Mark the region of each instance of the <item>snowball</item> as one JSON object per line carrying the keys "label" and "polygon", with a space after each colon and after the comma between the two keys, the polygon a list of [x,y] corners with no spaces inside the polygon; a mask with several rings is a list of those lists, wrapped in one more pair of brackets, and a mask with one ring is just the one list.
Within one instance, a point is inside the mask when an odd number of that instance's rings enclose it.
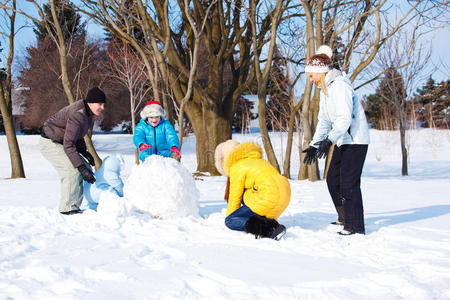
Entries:
{"label": "snowball", "polygon": [[130,204],[140,211],[148,213],[154,217],[166,219],[189,216],[198,216],[197,200],[199,197],[199,193],[192,175],[182,164],[171,158],[167,158],[156,155],[151,155],[141,164],[134,167],[124,186],[124,196]]}
{"label": "snowball", "polygon": [[115,228],[119,228],[126,219],[128,215],[131,206],[127,203],[127,199],[120,197],[114,193],[107,191],[102,191],[100,194],[99,201],[97,209],[97,215],[100,222],[110,227]]}
{"label": "snowball", "polygon": [[126,199],[118,196],[114,193],[108,191],[104,191],[100,193],[99,201],[97,211],[100,215],[107,215],[113,217],[125,217],[128,211],[127,206]]}

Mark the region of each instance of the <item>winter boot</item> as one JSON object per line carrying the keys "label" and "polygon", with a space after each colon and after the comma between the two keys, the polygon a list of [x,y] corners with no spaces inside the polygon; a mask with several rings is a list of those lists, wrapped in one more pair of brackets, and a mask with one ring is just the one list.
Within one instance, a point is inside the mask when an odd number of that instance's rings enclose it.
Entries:
{"label": "winter boot", "polygon": [[273,233],[275,229],[276,228],[280,225],[276,220],[267,218],[259,215],[252,215],[247,221],[245,227],[245,232],[249,233],[254,234],[256,239],[266,237],[270,237]]}
{"label": "winter boot", "polygon": [[73,210],[62,212],[60,212],[61,214],[68,215],[81,214],[83,211],[79,209],[75,209]]}
{"label": "winter boot", "polygon": [[286,227],[284,225],[280,224],[278,224],[278,226],[274,228],[274,229],[270,235],[269,238],[270,238],[274,239],[278,241],[285,235],[286,231]]}
{"label": "winter boot", "polygon": [[356,234],[365,234],[365,230],[364,229],[360,230],[356,229],[354,226],[347,224],[345,224],[343,230],[339,231],[338,234],[341,235],[346,236]]}
{"label": "winter boot", "polygon": [[337,206],[335,207],[338,214],[338,220],[334,222],[333,222],[330,224],[337,225],[344,225],[344,210],[343,206]]}
{"label": "winter boot", "polygon": [[348,230],[344,229],[338,232],[339,236],[340,235],[346,236],[355,234],[357,232],[355,232],[351,230]]}

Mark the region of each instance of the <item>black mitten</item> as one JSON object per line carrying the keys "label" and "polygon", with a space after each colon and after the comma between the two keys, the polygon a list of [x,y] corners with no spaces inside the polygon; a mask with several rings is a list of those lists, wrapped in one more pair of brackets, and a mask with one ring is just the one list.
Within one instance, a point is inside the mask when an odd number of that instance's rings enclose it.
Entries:
{"label": "black mitten", "polygon": [[92,184],[96,181],[95,177],[92,171],[84,165],[82,165],[78,167],[78,169],[82,176],[84,180]]}
{"label": "black mitten", "polygon": [[316,147],[310,146],[309,147],[301,152],[306,153],[305,157],[304,158],[303,163],[309,165],[315,160],[317,151]]}
{"label": "black mitten", "polygon": [[332,142],[327,138],[324,140],[316,143],[314,144],[318,146],[317,154],[317,158],[323,158],[327,157],[329,150],[329,149],[332,144]]}

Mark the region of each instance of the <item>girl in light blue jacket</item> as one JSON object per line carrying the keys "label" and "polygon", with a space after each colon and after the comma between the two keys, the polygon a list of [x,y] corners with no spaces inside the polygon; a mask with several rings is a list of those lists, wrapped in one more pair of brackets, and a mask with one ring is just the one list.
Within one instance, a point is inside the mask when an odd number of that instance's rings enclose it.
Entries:
{"label": "girl in light blue jacket", "polygon": [[142,162],[149,156],[154,154],[166,157],[171,157],[179,161],[180,161],[181,157],[179,150],[179,142],[178,137],[173,127],[169,121],[165,120],[165,112],[161,105],[156,101],[149,101],[141,112],[141,120],[135,128],[133,139],[133,143],[139,151],[139,158]]}
{"label": "girl in light blue jacket", "polygon": [[317,158],[323,158],[327,156],[330,146],[336,142],[327,175],[327,185],[338,215],[338,221],[331,224],[344,225],[344,229],[338,233],[345,236],[356,233],[364,234],[365,230],[362,199],[360,185],[360,180],[369,142],[369,135],[368,126],[363,108],[354,91],[348,78],[341,71],[331,68],[332,51],[330,47],[323,45],[318,50],[317,54],[311,57],[308,61],[305,68],[309,80],[320,87],[320,100],[317,127],[309,147],[305,151],[304,163],[310,164]]}

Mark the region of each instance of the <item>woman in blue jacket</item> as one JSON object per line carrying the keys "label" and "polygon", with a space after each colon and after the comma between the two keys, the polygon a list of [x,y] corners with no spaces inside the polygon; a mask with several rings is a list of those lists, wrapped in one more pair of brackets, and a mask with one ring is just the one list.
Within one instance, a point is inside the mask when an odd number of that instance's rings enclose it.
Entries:
{"label": "woman in blue jacket", "polygon": [[139,151],[139,158],[142,162],[149,156],[154,154],[166,157],[170,157],[180,161],[181,157],[179,150],[179,142],[178,137],[173,127],[169,121],[165,120],[165,112],[159,102],[155,101],[149,101],[140,113],[141,119],[137,126],[135,128],[133,139],[134,144]]}
{"label": "woman in blue jacket", "polygon": [[338,221],[332,224],[344,225],[344,229],[338,233],[345,236],[356,233],[365,234],[362,198],[360,186],[360,180],[369,142],[369,132],[364,110],[353,89],[349,80],[344,73],[331,67],[332,48],[324,45],[318,49],[317,54],[313,55],[307,62],[305,70],[310,81],[320,87],[320,100],[317,127],[309,148],[303,151],[306,155],[303,162],[310,164],[317,158],[323,158],[327,156],[330,146],[336,142],[327,175],[327,185],[338,215]]}

